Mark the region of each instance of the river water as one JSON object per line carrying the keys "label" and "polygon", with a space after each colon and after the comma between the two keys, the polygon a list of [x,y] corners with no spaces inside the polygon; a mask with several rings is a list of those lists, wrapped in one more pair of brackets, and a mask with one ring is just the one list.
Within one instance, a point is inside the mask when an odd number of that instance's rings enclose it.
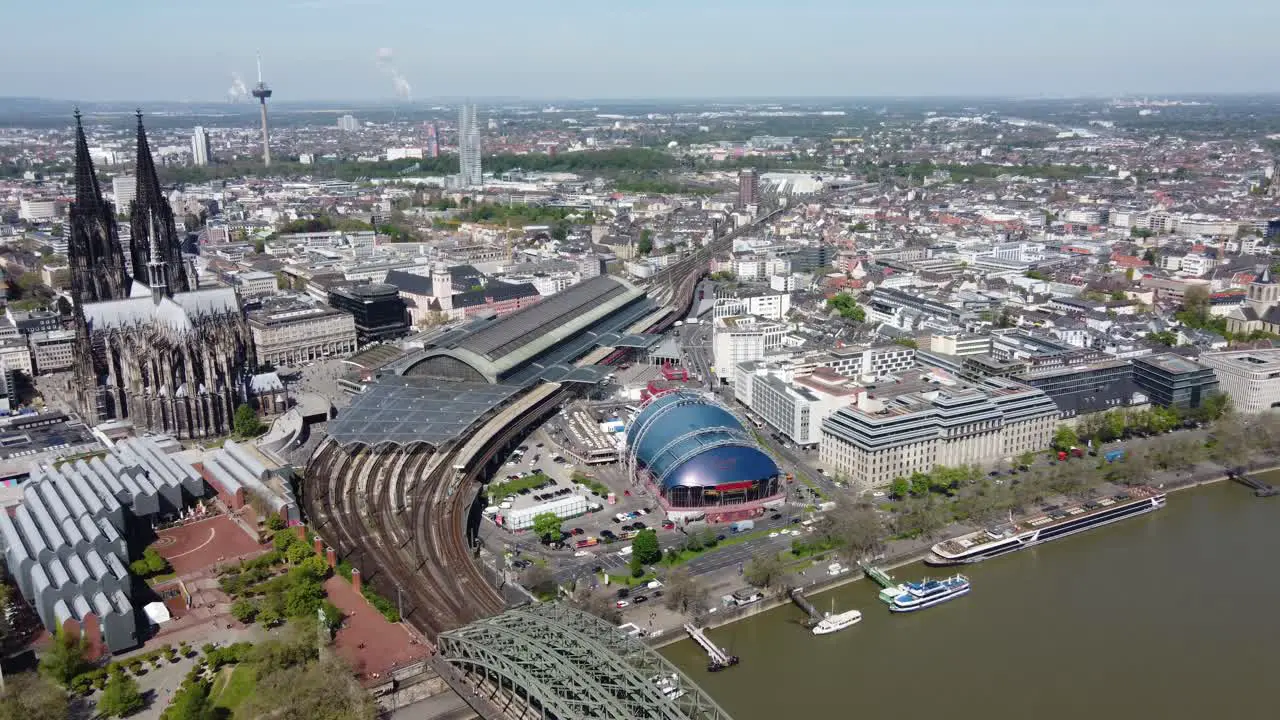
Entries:
{"label": "river water", "polygon": [[[1258,499],[1238,484],[1223,482],[1171,494],[1163,510],[961,569],[974,582],[970,595],[915,613],[893,616],[876,597],[879,587],[864,579],[812,598],[819,610],[861,609],[863,622],[833,635],[814,637],[799,624],[804,615],[791,605],[710,632],[712,639],[742,658],[740,665],[714,675],[705,670],[705,656],[687,639],[662,651],[697,681],[737,720],[879,717],[1068,720],[1090,718],[1189,718],[1280,717],[1280,497]],[[897,580],[915,580],[944,570],[915,564],[892,571]]]}

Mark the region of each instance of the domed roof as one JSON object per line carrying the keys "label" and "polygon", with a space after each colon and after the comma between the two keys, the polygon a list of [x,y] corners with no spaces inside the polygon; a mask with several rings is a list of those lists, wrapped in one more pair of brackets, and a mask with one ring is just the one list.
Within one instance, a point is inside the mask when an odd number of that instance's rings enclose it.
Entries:
{"label": "domed roof", "polygon": [[663,488],[679,485],[711,486],[728,483],[760,480],[777,475],[779,471],[772,459],[758,448],[754,440],[732,413],[709,397],[686,391],[677,391],[657,397],[639,413],[627,431],[627,443],[638,464],[646,468]]}

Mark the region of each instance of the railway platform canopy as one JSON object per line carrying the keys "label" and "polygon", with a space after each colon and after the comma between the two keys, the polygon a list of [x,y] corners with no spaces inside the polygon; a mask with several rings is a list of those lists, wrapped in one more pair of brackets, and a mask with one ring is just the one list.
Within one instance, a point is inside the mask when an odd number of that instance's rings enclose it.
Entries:
{"label": "railway platform canopy", "polygon": [[441,657],[463,672],[471,674],[528,701],[529,706],[540,708],[542,717],[563,720],[731,720],[729,715],[689,678],[650,647],[596,617],[560,603],[536,603],[522,606],[441,634],[437,641]]}
{"label": "railway platform canopy", "polygon": [[336,419],[330,423],[329,434],[342,446],[360,443],[370,446],[403,445],[419,442],[436,447],[459,438],[475,423],[501,406],[523,388],[513,385],[441,381],[429,378],[394,376],[382,378],[354,398],[351,406],[341,411]]}

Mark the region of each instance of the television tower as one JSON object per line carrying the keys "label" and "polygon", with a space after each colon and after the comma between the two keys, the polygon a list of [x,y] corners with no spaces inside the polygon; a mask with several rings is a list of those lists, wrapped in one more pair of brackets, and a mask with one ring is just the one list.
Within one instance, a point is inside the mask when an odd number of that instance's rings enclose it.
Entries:
{"label": "television tower", "polygon": [[255,97],[259,99],[261,104],[263,159],[264,166],[270,166],[269,134],[267,116],[267,99],[272,96],[272,90],[263,82],[262,75],[260,52],[257,57],[257,65],[258,81],[250,93]]}

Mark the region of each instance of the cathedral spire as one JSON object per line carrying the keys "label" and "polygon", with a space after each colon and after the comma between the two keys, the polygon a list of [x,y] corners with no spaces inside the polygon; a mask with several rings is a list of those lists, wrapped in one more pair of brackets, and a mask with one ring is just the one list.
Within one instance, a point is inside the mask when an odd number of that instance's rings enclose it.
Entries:
{"label": "cathedral spire", "polygon": [[166,266],[162,276],[166,296],[192,289],[182,260],[181,241],[177,231],[173,210],[162,190],[142,119],[142,111],[137,110],[136,196],[133,205],[129,208],[132,239],[131,254],[133,275],[140,281],[145,278],[149,287],[154,286],[152,264],[158,262]]}
{"label": "cathedral spire", "polygon": [[136,112],[137,124],[137,139],[136,162],[137,190],[136,198],[140,207],[152,206],[148,210],[154,209],[154,205],[162,196],[160,184],[142,120],[143,116],[141,110],[137,108]]}
{"label": "cathedral spire", "polygon": [[76,202],[78,206],[87,209],[91,206],[95,207],[100,206],[104,203],[98,179],[92,162],[82,124],[82,116],[78,108],[74,111],[75,123],[75,176]]}

